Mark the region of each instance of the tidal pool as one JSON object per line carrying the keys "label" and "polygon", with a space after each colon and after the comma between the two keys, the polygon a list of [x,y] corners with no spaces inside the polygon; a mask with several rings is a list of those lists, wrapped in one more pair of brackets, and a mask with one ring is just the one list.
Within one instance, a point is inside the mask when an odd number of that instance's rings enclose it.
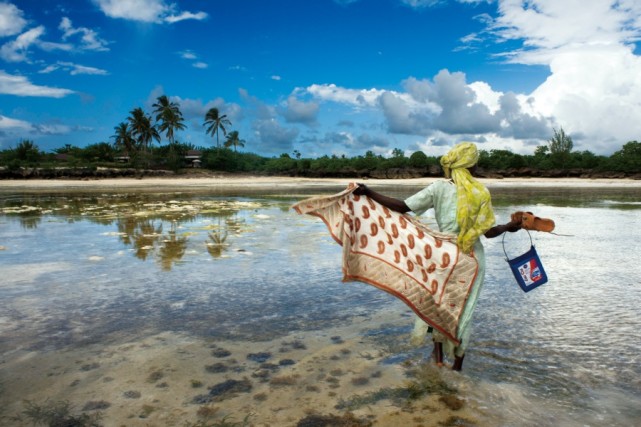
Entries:
{"label": "tidal pool", "polygon": [[[318,218],[298,215],[288,208],[303,197],[283,194],[241,196],[198,193],[1,194],[0,209],[0,418],[2,425],[27,426],[57,411],[80,420],[112,426],[214,425],[222,420],[255,426],[336,425],[427,425],[568,426],[635,425],[641,423],[641,318],[638,307],[641,303],[641,190],[621,190],[528,188],[527,192],[508,189],[493,191],[496,216],[503,223],[514,210],[526,210],[556,220],[558,235],[532,232],[532,238],[551,281],[526,295],[517,285],[508,268],[501,239],[485,240],[489,274],[475,314],[475,327],[462,374],[435,368],[429,359],[430,344],[414,348],[408,343],[414,316],[399,300],[365,284],[341,282],[340,250]],[[529,236],[522,231],[504,239],[509,256],[522,253],[529,247]],[[410,188],[394,196],[408,196]]]}

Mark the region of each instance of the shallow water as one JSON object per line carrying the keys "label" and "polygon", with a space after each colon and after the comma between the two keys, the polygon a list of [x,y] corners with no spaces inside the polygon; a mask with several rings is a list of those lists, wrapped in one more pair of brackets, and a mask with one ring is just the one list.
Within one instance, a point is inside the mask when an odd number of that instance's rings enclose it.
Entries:
{"label": "shallow water", "polygon": [[[531,233],[551,282],[526,294],[519,289],[508,268],[500,239],[485,240],[488,273],[475,315],[475,328],[462,375],[442,370],[432,371],[465,402],[465,409],[451,411],[435,402],[381,400],[362,408],[345,405],[356,397],[406,386],[412,368],[428,366],[429,345],[417,349],[406,345],[414,317],[402,303],[368,285],[340,282],[340,250],[317,218],[296,215],[289,207],[300,198],[286,195],[240,197],[188,193],[3,195],[0,210],[0,408],[5,425],[30,425],[24,404],[68,399],[79,412],[93,413],[87,402],[103,402],[103,425],[179,425],[197,421],[202,404],[215,405],[213,417],[234,416],[237,421],[251,412],[254,425],[292,425],[310,413],[339,414],[348,409],[381,425],[393,425],[410,412],[409,425],[435,425],[437,408],[478,425],[584,426],[633,425],[641,423],[641,318],[638,307],[641,302],[641,192],[574,189],[528,189],[526,193],[503,189],[492,193],[498,220],[505,221],[513,210],[528,210],[556,220],[558,235]],[[253,388],[225,399],[201,402],[196,399],[218,384],[246,379]],[[505,246],[512,256],[530,247],[527,232],[507,236]],[[216,350],[228,350],[232,355],[218,360]],[[192,387],[191,379],[203,382],[202,388]]]}

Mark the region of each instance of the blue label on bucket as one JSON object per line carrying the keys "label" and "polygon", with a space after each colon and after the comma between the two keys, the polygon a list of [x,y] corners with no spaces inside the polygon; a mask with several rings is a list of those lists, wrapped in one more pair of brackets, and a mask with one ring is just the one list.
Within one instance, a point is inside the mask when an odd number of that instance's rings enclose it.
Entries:
{"label": "blue label on bucket", "polygon": [[547,277],[540,260],[533,246],[532,246],[528,252],[518,257],[508,261],[519,286],[526,292],[527,292],[547,282]]}

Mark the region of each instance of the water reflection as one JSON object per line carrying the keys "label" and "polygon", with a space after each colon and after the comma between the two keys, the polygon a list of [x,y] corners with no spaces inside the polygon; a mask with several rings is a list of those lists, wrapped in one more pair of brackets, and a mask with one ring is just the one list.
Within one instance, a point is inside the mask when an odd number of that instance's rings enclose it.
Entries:
{"label": "water reflection", "polygon": [[[63,221],[70,223],[81,220],[107,226],[116,225],[116,232],[107,234],[117,236],[124,246],[131,249],[134,256],[142,261],[156,260],[163,271],[168,271],[190,253],[188,249],[191,243],[202,241],[212,258],[223,258],[230,249],[232,238],[250,230],[246,225],[245,219],[239,216],[239,212],[257,208],[261,206],[260,202],[237,199],[227,199],[182,197],[178,200],[165,198],[161,195],[146,195],[142,196],[122,195],[80,196],[75,197],[63,196],[31,196],[23,200],[14,199],[5,200],[0,210],[4,217],[10,220],[17,219],[24,230],[36,230],[44,221]],[[198,228],[194,228],[187,232],[181,231],[185,226],[196,222],[211,223]],[[278,208],[287,212],[288,205]],[[206,239],[201,238],[206,232]]]}
{"label": "water reflection", "polygon": [[[364,345],[358,355],[376,361],[375,369],[397,368],[412,357],[428,356],[430,347],[410,350],[405,346],[413,318],[402,303],[370,286],[340,283],[340,251],[316,218],[298,216],[288,209],[293,199],[196,196],[190,195],[115,195],[19,197],[3,201],[0,210],[3,279],[0,290],[3,305],[0,315],[0,351],[8,361],[17,348],[31,354],[73,351],[94,345],[117,345],[168,332],[211,341],[248,342],[252,353],[266,341],[277,340],[287,334],[298,334],[299,345],[309,345],[324,336],[323,346],[336,345],[332,331],[358,318],[365,326],[338,338]],[[506,219],[513,210],[530,210],[557,221],[557,232],[574,236],[532,235],[551,282],[525,295],[517,286],[507,267],[499,239],[485,241],[489,274],[475,314],[475,327],[463,376],[444,377],[464,390],[464,398],[492,411],[489,422],[478,425],[634,425],[641,417],[641,375],[638,307],[641,302],[641,266],[638,261],[641,238],[641,197],[579,193],[575,199],[565,190],[560,195],[525,198],[519,193],[494,195],[498,220]],[[326,357],[329,372],[348,353]],[[300,364],[308,354],[303,351],[297,360]],[[521,243],[516,235],[511,247]],[[103,358],[105,369],[112,361]],[[5,400],[16,399],[0,392]]]}
{"label": "water reflection", "polygon": [[228,232],[228,222],[226,221],[223,223],[219,217],[217,224],[217,228],[213,231],[209,232],[208,237],[209,241],[206,243],[207,249],[210,255],[214,258],[218,258],[222,256],[224,251],[226,251],[229,246],[227,242]]}

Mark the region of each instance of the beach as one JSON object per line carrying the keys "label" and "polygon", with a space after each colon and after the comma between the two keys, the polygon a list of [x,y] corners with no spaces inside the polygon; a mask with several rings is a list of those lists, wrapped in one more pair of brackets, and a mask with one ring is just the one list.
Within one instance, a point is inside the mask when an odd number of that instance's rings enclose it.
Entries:
{"label": "beach", "polygon": [[[0,192],[33,191],[72,191],[113,190],[124,191],[128,190],[145,191],[180,190],[203,191],[236,191],[240,190],[259,191],[268,191],[274,188],[281,190],[291,189],[294,194],[298,188],[310,190],[319,189],[344,188],[349,182],[363,182],[371,186],[392,187],[419,187],[424,186],[440,178],[382,179],[281,177],[277,176],[249,176],[211,175],[213,176],[158,177],[99,179],[69,179],[47,180],[34,179],[24,180],[8,180],[0,181]],[[489,188],[537,187],[582,188],[605,188],[628,189],[641,188],[641,180],[623,179],[544,178],[523,178],[483,179],[479,179]]]}

